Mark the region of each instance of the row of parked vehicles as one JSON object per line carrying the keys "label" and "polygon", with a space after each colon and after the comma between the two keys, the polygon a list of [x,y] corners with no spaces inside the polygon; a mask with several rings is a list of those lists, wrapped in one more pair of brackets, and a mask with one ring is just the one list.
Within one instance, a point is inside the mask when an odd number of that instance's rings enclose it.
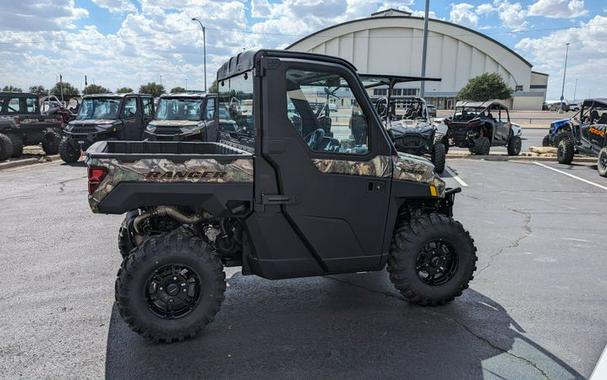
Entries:
{"label": "row of parked vehicles", "polygon": [[607,99],[603,98],[585,99],[579,111],[570,118],[558,120],[551,123],[548,134],[544,138],[542,144],[545,146],[552,146],[557,147],[557,158],[559,163],[568,165],[573,162],[575,155],[583,155],[597,157],[597,169],[600,176],[607,177]]}

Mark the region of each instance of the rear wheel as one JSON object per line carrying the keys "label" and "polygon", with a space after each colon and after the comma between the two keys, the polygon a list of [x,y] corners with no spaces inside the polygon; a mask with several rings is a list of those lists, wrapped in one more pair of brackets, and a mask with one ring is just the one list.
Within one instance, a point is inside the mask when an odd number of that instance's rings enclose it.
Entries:
{"label": "rear wheel", "polygon": [[9,133],[11,134],[7,134],[7,135],[11,142],[12,146],[12,153],[11,157],[20,157],[23,153],[24,143],[23,138],[20,134],[14,133]]}
{"label": "rear wheel", "polygon": [[558,145],[557,152],[557,159],[560,164],[569,164],[573,161],[574,155],[574,147],[573,142],[570,138],[565,138],[560,141]]}
{"label": "rear wheel", "polygon": [[488,155],[490,151],[490,144],[491,146],[490,140],[486,137],[480,137],[476,139],[475,138],[473,150],[475,154],[480,155]]}
{"label": "rear wheel", "polygon": [[421,305],[441,305],[451,301],[462,293],[472,279],[476,266],[477,257],[473,239],[460,223],[444,215],[433,213],[420,216],[399,226],[395,231],[388,261],[388,269],[392,283],[409,302]]}
{"label": "rear wheel", "polygon": [[431,159],[434,165],[434,172],[440,174],[445,170],[446,152],[445,145],[441,143],[436,143],[433,147],[432,152]]}
{"label": "rear wheel", "polygon": [[60,143],[58,149],[61,158],[64,162],[69,163],[73,163],[77,162],[80,157],[80,150],[76,148],[75,143],[69,138],[63,138]]}
{"label": "rear wheel", "polygon": [[521,138],[518,136],[513,136],[509,139],[507,149],[508,155],[512,156],[516,156],[519,155],[521,150],[522,144]]}
{"label": "rear wheel", "polygon": [[0,161],[3,161],[7,159],[12,156],[12,150],[13,148],[12,143],[8,136],[0,133]]}
{"label": "rear wheel", "polygon": [[600,151],[598,156],[597,165],[599,175],[603,177],[607,177],[607,147],[603,147]]}
{"label": "rear wheel", "polygon": [[550,146],[550,137],[551,136],[548,135],[544,136],[544,137],[542,141],[542,146],[546,147],[549,146]]}
{"label": "rear wheel", "polygon": [[150,238],[130,254],[120,269],[116,283],[116,303],[122,317],[132,330],[152,340],[169,343],[182,340],[196,336],[206,324],[210,323],[218,311],[223,300],[226,287],[224,270],[221,261],[201,239],[193,237],[179,230],[168,234]]}

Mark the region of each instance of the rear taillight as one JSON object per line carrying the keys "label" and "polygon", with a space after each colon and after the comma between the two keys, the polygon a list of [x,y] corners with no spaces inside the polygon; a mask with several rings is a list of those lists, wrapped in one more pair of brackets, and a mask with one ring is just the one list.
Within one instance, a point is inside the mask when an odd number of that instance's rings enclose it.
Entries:
{"label": "rear taillight", "polygon": [[89,194],[93,194],[93,193],[97,188],[107,174],[106,168],[96,167],[88,167],[88,190]]}

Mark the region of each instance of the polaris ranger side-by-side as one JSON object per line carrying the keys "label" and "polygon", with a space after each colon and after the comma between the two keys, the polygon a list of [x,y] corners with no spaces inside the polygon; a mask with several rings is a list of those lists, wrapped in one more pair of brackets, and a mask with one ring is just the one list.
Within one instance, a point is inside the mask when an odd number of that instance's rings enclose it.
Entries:
{"label": "polaris ranger side-by-side", "polygon": [[0,92],[0,162],[11,157],[18,157],[22,155],[24,146],[41,144],[44,151],[47,155],[53,155],[57,153],[62,123],[60,116],[41,114],[39,98],[36,94],[28,93]]}
{"label": "polaris ranger side-by-side", "polygon": [[[223,300],[226,286],[223,266],[242,266],[242,274],[277,279],[388,269],[391,281],[408,301],[422,305],[441,305],[454,299],[466,289],[475,269],[476,249],[468,232],[452,218],[453,201],[459,189],[447,189],[426,159],[397,152],[352,65],[340,58],[299,52],[260,50],[240,53],[220,67],[217,77],[220,103],[225,104],[239,130],[218,143],[208,142],[109,141],[95,143],[87,152],[89,202],[94,213],[127,214],[119,235],[119,245],[125,257],[116,282],[117,310],[135,332],[157,341],[170,342],[192,337],[214,318]],[[328,106],[326,92],[340,93],[329,120],[320,118],[315,110]]]}
{"label": "polaris ranger side-by-side", "polygon": [[[147,126],[144,133],[144,139],[152,141],[202,141],[217,142],[218,124],[227,124],[235,125],[234,121],[226,119],[227,110],[223,107],[218,107],[218,100],[216,94],[206,94],[186,93],[184,94],[174,94],[162,95],[159,100],[155,117]],[[214,115],[219,111],[219,123]]]}
{"label": "polaris ranger side-by-side", "polygon": [[142,139],[143,130],[152,118],[154,114],[154,103],[151,95],[128,94],[98,94],[96,95],[88,95],[83,98],[76,117],[64,130],[64,136],[59,146],[59,153],[63,161],[67,163],[73,163],[79,160],[81,150],[85,150],[95,142],[103,140],[125,140],[138,141]]}

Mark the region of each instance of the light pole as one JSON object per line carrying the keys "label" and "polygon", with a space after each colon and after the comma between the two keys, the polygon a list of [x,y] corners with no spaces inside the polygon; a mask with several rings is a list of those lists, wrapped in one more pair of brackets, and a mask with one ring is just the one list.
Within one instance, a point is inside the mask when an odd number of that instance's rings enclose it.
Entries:
{"label": "light pole", "polygon": [[565,58],[564,69],[562,85],[562,90],[560,100],[560,110],[559,112],[563,113],[564,97],[564,90],[566,77],[566,73],[568,56],[568,50],[570,43],[566,43],[566,53]]}
{"label": "light pole", "polygon": [[576,97],[577,89],[578,79],[576,79],[575,82],[574,92],[573,99],[574,103],[576,101]]}
{"label": "light pole", "polygon": [[206,28],[198,18],[195,17],[191,20],[198,22],[202,30],[203,34],[203,59],[204,65],[203,63],[204,77],[204,90],[205,94],[207,91],[207,87],[206,58]]}
{"label": "light pole", "polygon": [[[429,4],[430,0],[426,0],[425,7],[424,25],[423,34],[422,58],[421,76],[424,77],[426,76],[426,66],[427,48],[428,28],[429,8]],[[421,86],[420,97],[425,97],[425,81],[421,80]]]}

